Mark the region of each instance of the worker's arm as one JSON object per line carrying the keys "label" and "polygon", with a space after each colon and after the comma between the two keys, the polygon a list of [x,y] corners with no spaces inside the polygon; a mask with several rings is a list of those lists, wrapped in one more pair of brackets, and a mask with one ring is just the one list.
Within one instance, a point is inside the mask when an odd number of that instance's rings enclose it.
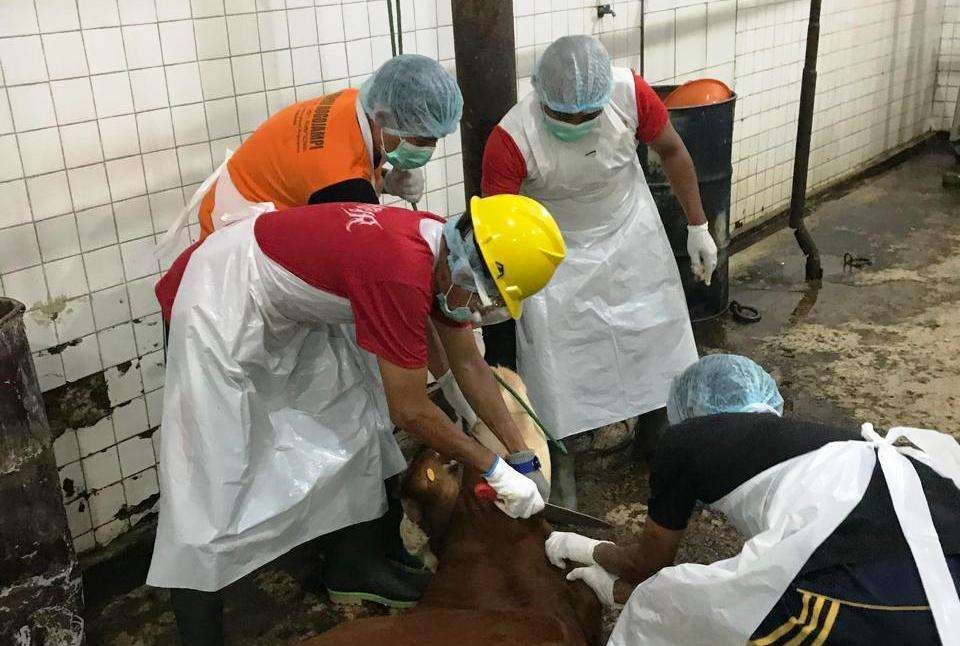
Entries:
{"label": "worker's arm", "polygon": [[699,225],[707,222],[702,204],[695,167],[685,145],[671,123],[667,121],[660,133],[648,144],[661,158],[663,168],[673,191],[684,211],[689,225]]}
{"label": "worker's arm", "polygon": [[426,393],[426,368],[403,368],[378,356],[379,369],[382,377],[391,419],[398,426],[441,454],[469,465],[483,472],[488,471],[495,460],[495,455],[470,437],[461,432],[437,406],[431,402]]}
{"label": "worker's arm", "polygon": [[609,573],[620,577],[614,588],[614,598],[619,603],[624,603],[634,588],[663,568],[673,564],[685,530],[670,530],[660,525],[648,517],[645,522],[643,534],[639,544],[623,546],[619,546],[612,543],[600,543],[594,548],[593,557],[596,563]]}
{"label": "worker's arm", "polygon": [[447,360],[458,384],[470,405],[478,416],[511,453],[528,450],[519,430],[506,408],[499,388],[492,371],[479,352],[473,330],[469,327],[453,327],[445,325],[435,325],[436,329],[447,356]]}

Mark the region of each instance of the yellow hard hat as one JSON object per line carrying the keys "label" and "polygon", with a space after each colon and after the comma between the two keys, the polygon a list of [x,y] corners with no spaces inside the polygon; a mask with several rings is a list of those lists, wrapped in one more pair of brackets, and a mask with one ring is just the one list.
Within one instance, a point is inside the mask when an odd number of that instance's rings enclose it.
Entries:
{"label": "yellow hard hat", "polygon": [[549,281],[566,254],[565,244],[556,222],[544,206],[530,198],[518,195],[503,194],[483,198],[475,197],[471,198],[470,209],[475,238],[485,262],[511,316],[516,320],[522,314],[522,300],[541,290]]}

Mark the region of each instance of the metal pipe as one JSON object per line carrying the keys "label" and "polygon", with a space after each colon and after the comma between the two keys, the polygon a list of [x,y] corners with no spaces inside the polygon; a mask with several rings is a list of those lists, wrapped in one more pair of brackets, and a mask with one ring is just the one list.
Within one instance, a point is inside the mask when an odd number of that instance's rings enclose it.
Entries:
{"label": "metal pipe", "polygon": [[513,0],[457,0],[452,3],[454,42],[458,82],[464,99],[464,105],[461,129],[465,193],[467,198],[479,194],[484,145],[490,133],[517,100],[517,86],[513,10]]}
{"label": "metal pipe", "polygon": [[806,280],[818,280],[822,278],[823,272],[817,247],[804,222],[813,119],[816,95],[817,65],[820,26],[821,0],[811,0],[805,59],[802,79],[795,153],[789,223],[800,247],[806,257]]}
{"label": "metal pipe", "polygon": [[391,44],[392,58],[397,55],[396,33],[394,21],[393,0],[387,0],[388,21],[390,29]]}
{"label": "metal pipe", "polygon": [[401,0],[397,0],[396,9],[397,32],[398,36],[398,53],[402,55],[403,53],[403,41],[402,18]]}

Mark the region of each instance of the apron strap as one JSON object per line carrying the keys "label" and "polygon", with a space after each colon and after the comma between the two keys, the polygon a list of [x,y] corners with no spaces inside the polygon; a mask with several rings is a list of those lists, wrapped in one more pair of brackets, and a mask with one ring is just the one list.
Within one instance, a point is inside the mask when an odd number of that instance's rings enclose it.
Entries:
{"label": "apron strap", "polygon": [[188,220],[211,187],[225,169],[228,161],[233,154],[233,150],[227,149],[222,163],[212,174],[208,176],[196,190],[190,199],[180,212],[177,217],[155,247],[154,256],[158,262],[167,256],[172,249],[181,230],[185,227]]}
{"label": "apron strap", "polygon": [[960,600],[932,519],[929,508],[920,480],[912,463],[893,446],[893,441],[908,434],[891,432],[883,439],[874,430],[871,424],[863,424],[862,431],[864,438],[874,443],[877,448],[878,457],[899,523],[917,567],[939,635],[945,644],[960,635]]}

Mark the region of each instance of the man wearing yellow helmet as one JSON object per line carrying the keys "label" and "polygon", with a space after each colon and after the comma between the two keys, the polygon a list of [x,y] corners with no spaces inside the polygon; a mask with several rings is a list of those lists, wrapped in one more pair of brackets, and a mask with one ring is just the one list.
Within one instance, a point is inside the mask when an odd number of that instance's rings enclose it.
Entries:
{"label": "man wearing yellow helmet", "polygon": [[[366,203],[328,203],[269,213],[232,225],[180,256],[156,288],[164,316],[170,323],[164,403],[160,517],[148,585],[173,588],[180,626],[216,626],[223,611],[218,590],[298,545],[322,535],[328,546],[323,577],[331,596],[368,599],[396,607],[413,605],[427,582],[388,558],[383,530],[370,524],[388,509],[383,482],[406,467],[391,430],[394,423],[442,454],[480,470],[499,495],[499,507],[510,516],[526,518],[542,509],[549,487],[504,405],[490,368],[479,354],[471,324],[520,316],[522,301],[545,286],[566,254],[557,224],[541,205],[528,197],[505,195],[471,201],[471,212],[444,220],[432,214]],[[426,394],[428,320],[434,322],[454,373],[471,407],[512,453],[503,460],[455,427]],[[223,289],[224,266],[230,268],[231,289]],[[184,636],[187,643],[205,640]]]}

